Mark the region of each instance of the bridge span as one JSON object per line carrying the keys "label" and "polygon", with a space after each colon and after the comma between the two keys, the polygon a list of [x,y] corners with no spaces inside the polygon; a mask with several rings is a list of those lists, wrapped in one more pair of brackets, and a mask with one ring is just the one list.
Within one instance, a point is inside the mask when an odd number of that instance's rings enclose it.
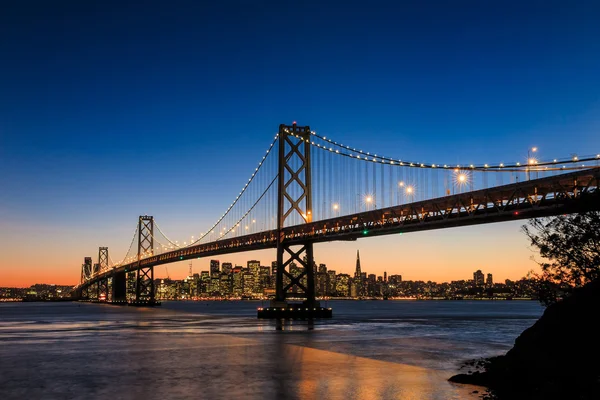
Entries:
{"label": "bridge span", "polygon": [[[132,245],[137,237],[137,254],[114,265],[109,265],[108,248],[99,249],[99,262],[92,268],[90,258],[82,268],[82,282],[75,288],[76,297],[101,299],[115,303],[154,305],[154,266],[197,258],[272,248],[277,250],[276,296],[271,307],[259,311],[259,317],[284,317],[302,312],[308,317],[331,317],[331,310],[322,308],[315,298],[313,268],[313,243],[358,239],[368,237],[550,216],[600,209],[600,165],[581,165],[580,159],[562,160],[563,167],[557,167],[558,161],[517,163],[511,165],[455,166],[405,162],[358,151],[324,138],[321,145],[313,140],[319,137],[307,127],[281,125],[278,135],[244,189],[222,217],[201,239],[184,246],[173,243],[157,247],[154,217],[140,216]],[[340,199],[351,204],[354,193],[344,197],[344,192],[352,192],[355,186],[352,181],[338,188],[342,195],[327,195],[328,188],[323,184],[319,199],[333,200],[330,212],[313,206],[313,190],[320,185],[312,181],[312,170],[332,162],[325,159],[310,160],[313,146],[338,159],[343,155],[355,162],[372,164],[372,170],[365,168],[366,186],[370,189],[369,178],[372,171],[372,190],[365,198],[362,205],[355,203],[355,212],[339,215]],[[263,180],[263,185],[269,185],[261,194],[257,190],[256,201],[247,203],[250,209],[233,217],[217,238],[210,239],[216,228],[238,204],[276,142],[279,149],[274,178]],[[445,195],[436,196],[437,175],[432,175],[431,197],[416,202],[410,195],[417,187],[415,175],[406,174],[400,182],[394,170],[388,173],[382,167],[424,170],[452,174],[455,185],[445,184]],[[277,225],[270,229],[255,228],[255,232],[244,234],[241,227],[250,223],[252,211],[266,199],[268,208],[276,208]],[[488,187],[487,174],[508,174],[516,177],[515,182]],[[133,301],[127,299],[127,274],[135,274],[135,296]],[[306,300],[299,305],[286,301],[293,286],[296,298],[298,289]],[[485,188],[473,190],[474,173],[482,173]],[[303,267],[299,275],[292,274],[288,268],[292,262]],[[322,168],[325,176],[334,172],[328,168]],[[458,187],[454,194],[450,194],[449,185]],[[359,169],[350,179],[355,179],[363,173]],[[405,197],[399,196],[399,188],[404,188]],[[382,166],[379,182],[377,171],[378,166]],[[540,173],[551,176],[530,178]],[[377,197],[382,205],[372,204]],[[564,164],[577,164],[567,169]],[[520,172],[525,178],[518,182]],[[269,192],[274,201],[268,202]],[[276,181],[276,190],[271,190]]]}

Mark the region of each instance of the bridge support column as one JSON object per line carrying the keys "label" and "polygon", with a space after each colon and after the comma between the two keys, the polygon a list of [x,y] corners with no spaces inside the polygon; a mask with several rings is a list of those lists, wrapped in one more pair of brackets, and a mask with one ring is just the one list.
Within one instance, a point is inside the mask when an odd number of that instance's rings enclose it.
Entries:
{"label": "bridge support column", "polygon": [[103,278],[98,281],[97,286],[97,300],[100,302],[106,302],[108,301],[109,293],[108,282],[108,278]]}
{"label": "bridge support column", "polygon": [[115,273],[112,280],[112,304],[127,304],[127,285],[126,272],[122,270],[121,272]]}
{"label": "bridge support column", "polygon": [[[310,145],[311,133],[309,126],[299,127],[294,123],[292,126],[280,125],[278,137],[279,150],[278,173],[278,209],[277,213],[278,223],[276,288],[276,298],[271,302],[270,307],[258,309],[258,318],[310,318],[327,318],[332,316],[331,309],[321,307],[315,296],[313,244],[309,242],[293,246],[288,245],[283,231],[286,220],[293,215],[298,216],[306,223],[312,222],[312,197]],[[288,302],[289,297],[305,299],[301,302]]]}

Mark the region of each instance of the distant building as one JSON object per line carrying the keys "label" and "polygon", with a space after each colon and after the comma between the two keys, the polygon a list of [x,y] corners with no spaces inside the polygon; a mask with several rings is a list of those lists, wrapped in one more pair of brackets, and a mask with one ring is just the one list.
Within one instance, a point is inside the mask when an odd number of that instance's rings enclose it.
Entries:
{"label": "distant building", "polygon": [[225,275],[228,275],[232,273],[232,269],[233,269],[232,263],[228,262],[224,262],[223,264],[222,262],[222,268],[221,273]]}
{"label": "distant building", "polygon": [[361,275],[361,266],[360,261],[359,250],[357,250],[357,254],[355,271],[354,278],[356,279],[360,279]]}
{"label": "distant building", "polygon": [[219,292],[222,294],[220,295],[224,295],[229,296],[232,292],[232,276],[229,274],[221,274],[220,278],[219,287]]}
{"label": "distant building", "polygon": [[477,287],[483,287],[484,285],[484,275],[482,271],[481,270],[477,270],[473,275],[474,286]]}
{"label": "distant building", "polygon": [[402,276],[400,275],[390,275],[389,278],[389,283],[392,285],[399,285],[402,281]]}
{"label": "distant building", "polygon": [[492,287],[493,285],[493,277],[491,273],[488,273],[487,275],[486,284],[488,287]]}
{"label": "distant building", "polygon": [[243,272],[242,277],[243,295],[250,296],[254,293],[255,285],[254,275],[252,273],[248,272]]}
{"label": "distant building", "polygon": [[[357,250],[356,264],[353,285],[351,285],[351,289],[350,293],[352,297],[359,296],[363,296],[365,291],[364,286],[366,279],[366,273],[361,272],[361,265],[360,261],[359,250]],[[354,290],[357,295],[352,294]]]}
{"label": "distant building", "polygon": [[209,293],[210,279],[210,275],[209,271],[201,271],[200,276],[199,290],[199,294],[203,296],[207,296]]}
{"label": "distant building", "polygon": [[247,268],[249,273],[252,274],[253,278],[254,286],[252,289],[252,293],[260,293],[261,291],[259,287],[260,285],[260,261],[256,260],[249,260],[251,261],[247,261]]}
{"label": "distant building", "polygon": [[218,276],[220,273],[220,264],[219,260],[210,260],[210,275],[211,277]]}
{"label": "distant building", "polygon": [[264,290],[270,288],[271,284],[271,273],[270,275],[271,268],[268,266],[262,266],[260,267],[259,276],[259,292],[264,294]]}
{"label": "distant building", "polygon": [[347,274],[338,274],[337,277],[335,292],[336,290],[336,296],[340,296],[345,297],[350,295],[350,276]]}
{"label": "distant building", "polygon": [[242,270],[243,268],[241,266],[237,266],[233,268],[232,275],[233,275],[232,280],[232,291],[235,296],[241,296],[243,293],[243,283]]}

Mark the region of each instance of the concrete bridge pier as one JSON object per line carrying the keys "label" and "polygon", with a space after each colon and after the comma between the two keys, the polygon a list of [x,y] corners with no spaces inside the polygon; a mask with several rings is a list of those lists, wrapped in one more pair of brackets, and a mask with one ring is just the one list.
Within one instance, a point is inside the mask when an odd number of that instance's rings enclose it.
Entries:
{"label": "concrete bridge pier", "polygon": [[127,296],[126,298],[127,291],[127,287],[126,272],[122,271],[114,274],[112,282],[112,304],[116,304],[127,305]]}

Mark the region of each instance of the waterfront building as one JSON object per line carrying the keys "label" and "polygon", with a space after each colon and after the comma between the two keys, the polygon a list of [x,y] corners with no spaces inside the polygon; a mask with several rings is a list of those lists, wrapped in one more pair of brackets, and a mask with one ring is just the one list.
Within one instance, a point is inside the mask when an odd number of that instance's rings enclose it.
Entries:
{"label": "waterfront building", "polygon": [[210,260],[210,275],[211,277],[218,276],[220,273],[220,264],[219,260]]}
{"label": "waterfront building", "polygon": [[231,274],[233,268],[232,263],[228,262],[223,262],[221,268],[222,266],[221,272],[222,274],[227,275]]}
{"label": "waterfront building", "polygon": [[340,274],[338,275],[337,276],[335,293],[337,295],[335,296],[346,297],[350,295],[350,286],[351,280],[350,275],[346,274]]}
{"label": "waterfront building", "polygon": [[474,286],[477,287],[483,287],[484,285],[484,275],[482,271],[481,270],[477,270],[473,275]]}
{"label": "waterfront building", "polygon": [[254,276],[252,273],[248,272],[243,272],[242,275],[242,294],[246,296],[251,296],[255,293],[254,291],[256,286],[255,283]]}
{"label": "waterfront building", "polygon": [[259,293],[260,291],[260,261],[256,260],[249,260],[251,261],[247,261],[247,266],[248,272],[252,274],[253,278],[254,285],[251,290],[252,290],[252,293]]}

